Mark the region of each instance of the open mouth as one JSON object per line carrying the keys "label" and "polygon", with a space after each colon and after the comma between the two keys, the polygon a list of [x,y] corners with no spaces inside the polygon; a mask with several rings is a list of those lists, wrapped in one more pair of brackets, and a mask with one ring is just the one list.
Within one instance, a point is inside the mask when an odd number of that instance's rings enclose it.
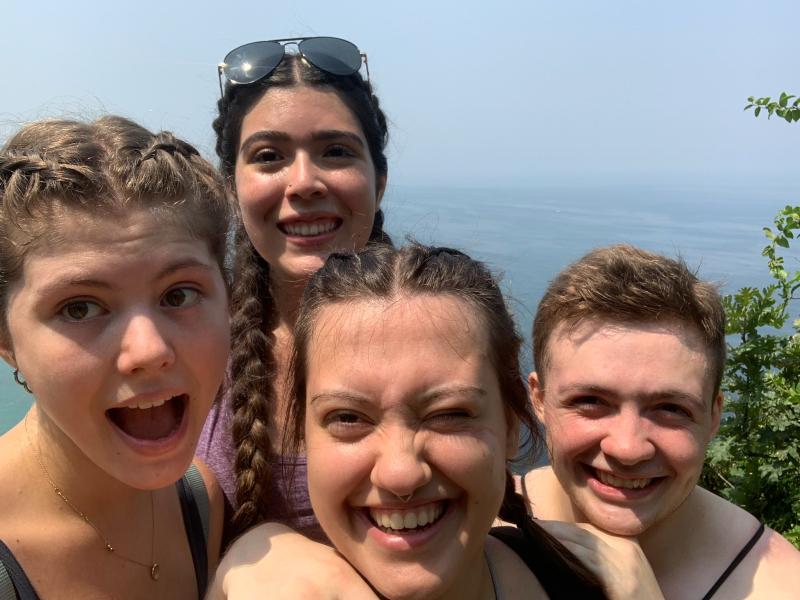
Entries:
{"label": "open mouth", "polygon": [[383,509],[371,508],[365,509],[368,513],[369,518],[374,525],[386,533],[397,534],[422,531],[430,527],[439,520],[446,511],[448,505],[446,501],[441,501],[407,509]]}
{"label": "open mouth", "polygon": [[182,394],[158,401],[131,407],[124,407],[108,409],[106,413],[108,417],[119,429],[132,438],[149,441],[155,441],[167,438],[177,431],[181,425],[188,400],[188,395]]}
{"label": "open mouth", "polygon": [[601,470],[586,466],[589,473],[606,486],[627,490],[641,490],[655,485],[661,481],[664,477],[646,478],[621,478]]}
{"label": "open mouth", "polygon": [[341,218],[322,218],[309,222],[303,222],[299,221],[283,223],[279,223],[278,227],[284,234],[295,237],[312,237],[329,233],[339,228],[342,222]]}

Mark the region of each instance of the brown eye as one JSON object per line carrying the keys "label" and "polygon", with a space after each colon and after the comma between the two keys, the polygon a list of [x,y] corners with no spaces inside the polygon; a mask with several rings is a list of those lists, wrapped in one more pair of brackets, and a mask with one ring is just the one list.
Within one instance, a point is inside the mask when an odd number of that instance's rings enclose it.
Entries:
{"label": "brown eye", "polygon": [[173,308],[181,308],[196,305],[200,298],[200,294],[198,290],[188,287],[178,287],[170,290],[165,294],[162,301],[164,305]]}
{"label": "brown eye", "polygon": [[103,314],[103,309],[97,303],[86,300],[72,301],[61,308],[60,312],[61,316],[68,320],[77,322],[87,320]]}

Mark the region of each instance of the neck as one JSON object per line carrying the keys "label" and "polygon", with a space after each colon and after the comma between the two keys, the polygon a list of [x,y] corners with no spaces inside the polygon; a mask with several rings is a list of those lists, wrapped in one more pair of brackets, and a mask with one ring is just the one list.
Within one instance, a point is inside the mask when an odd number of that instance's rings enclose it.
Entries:
{"label": "neck", "polygon": [[701,489],[695,487],[682,504],[672,513],[640,534],[638,539],[643,551],[655,570],[668,558],[675,558],[674,547],[688,546],[696,535],[704,535],[702,531],[707,521]]}
{"label": "neck", "polygon": [[113,510],[130,510],[146,503],[149,511],[150,491],[135,489],[112,477],[87,457],[66,434],[62,431],[34,404],[25,418],[26,440],[36,479],[42,482],[37,487],[42,495],[52,497],[57,505],[60,501],[52,487],[57,486],[68,499],[89,517],[102,520],[102,515]]}
{"label": "neck", "polygon": [[274,303],[278,319],[277,328],[280,329],[292,330],[296,320],[299,307],[307,280],[299,281],[280,281],[273,275],[270,288]]}

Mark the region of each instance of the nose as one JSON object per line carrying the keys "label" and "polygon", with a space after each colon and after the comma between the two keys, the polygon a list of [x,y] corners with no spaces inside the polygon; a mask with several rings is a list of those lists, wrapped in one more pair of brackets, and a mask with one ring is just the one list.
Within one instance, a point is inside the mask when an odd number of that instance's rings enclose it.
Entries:
{"label": "nose", "polygon": [[656,451],[655,446],[650,438],[647,420],[634,411],[627,411],[623,410],[611,424],[600,444],[601,451],[608,457],[621,464],[630,466],[654,458]]}
{"label": "nose", "polygon": [[130,374],[160,370],[173,364],[175,360],[175,354],[174,349],[167,336],[155,317],[147,313],[139,313],[132,316],[125,324],[121,337],[119,354],[117,359],[119,372]]}
{"label": "nose", "polygon": [[300,151],[295,156],[287,171],[286,194],[290,199],[299,200],[306,200],[324,197],[327,193],[327,188],[324,178],[324,172],[307,152]]}
{"label": "nose", "polygon": [[399,498],[406,497],[425,485],[431,480],[431,468],[424,456],[424,443],[414,430],[403,428],[397,428],[392,431],[386,431],[382,437],[379,450],[371,474],[371,483],[377,487],[388,491]]}

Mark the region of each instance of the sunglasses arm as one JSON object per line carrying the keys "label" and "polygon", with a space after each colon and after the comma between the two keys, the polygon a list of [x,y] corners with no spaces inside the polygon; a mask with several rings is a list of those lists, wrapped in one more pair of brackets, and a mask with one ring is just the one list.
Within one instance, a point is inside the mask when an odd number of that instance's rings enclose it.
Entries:
{"label": "sunglasses arm", "polygon": [[222,80],[223,76],[223,70],[226,65],[224,63],[220,63],[217,68],[218,68],[218,80],[220,88],[220,96],[224,98],[224,92]]}
{"label": "sunglasses arm", "polygon": [[368,58],[366,53],[360,53],[361,56],[363,60],[366,70],[367,78],[367,82],[371,81],[370,77],[368,61]]}

